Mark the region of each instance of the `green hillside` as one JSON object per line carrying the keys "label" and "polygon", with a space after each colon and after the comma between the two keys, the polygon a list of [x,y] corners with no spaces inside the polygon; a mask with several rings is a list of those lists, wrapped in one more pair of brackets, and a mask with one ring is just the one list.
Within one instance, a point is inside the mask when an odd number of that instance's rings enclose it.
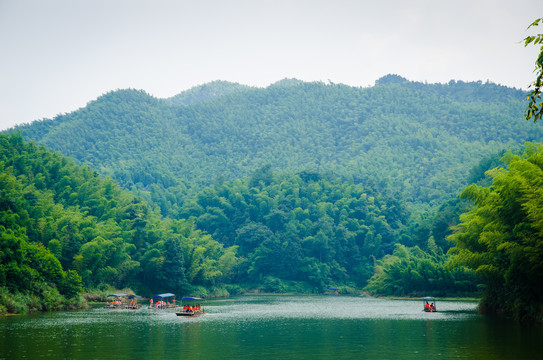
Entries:
{"label": "green hillside", "polygon": [[525,142],[541,142],[543,131],[539,124],[523,120],[524,92],[489,83],[422,84],[389,74],[370,88],[356,88],[338,84],[307,83],[287,78],[264,89],[214,81],[167,99],[157,99],[139,90],[119,90],[103,95],[80,110],[9,130],[22,135],[0,135],[0,236],[0,305],[13,312],[13,297],[23,296],[25,305],[50,297],[51,291],[71,307],[81,290],[105,286],[130,287],[139,292],[170,291],[186,294],[228,293],[242,290],[320,292],[331,286],[347,291],[363,288],[371,293],[393,295],[468,295],[477,292],[477,265],[446,254],[455,239],[457,249],[464,246],[460,229],[451,238],[452,228],[471,204],[457,195],[472,182],[485,189],[494,186],[485,171],[505,165],[499,161],[507,149],[520,154]]}
{"label": "green hillside", "polygon": [[0,135],[0,311],[18,312],[54,309],[81,305],[81,291],[109,286],[132,289],[141,294],[170,291],[183,295],[226,294],[248,288],[271,292],[323,292],[329,286],[340,287],[345,291],[361,290],[373,275],[376,260],[392,253],[398,244],[415,245],[416,256],[431,263],[443,286],[430,288],[430,283],[420,286],[407,286],[402,290],[412,295],[424,291],[437,294],[455,294],[475,291],[475,279],[453,272],[445,276],[443,251],[449,246],[424,238],[420,242],[408,224],[409,213],[400,200],[334,176],[305,171],[298,173],[274,173],[269,165],[259,169],[248,178],[218,183],[204,189],[185,202],[178,220],[164,218],[131,193],[122,189],[110,178],[102,178],[88,166],[79,166],[64,156],[28,142],[17,135]]}
{"label": "green hillside", "polygon": [[138,190],[140,196],[160,206],[163,213],[176,216],[187,197],[220,179],[226,180],[246,177],[259,168],[270,163],[274,170],[330,172],[381,191],[396,193],[408,202],[435,204],[466,186],[469,171],[485,156],[543,138],[542,126],[522,120],[524,92],[490,83],[451,82],[447,84],[426,84],[408,81],[398,76],[390,75],[379,80],[371,88],[357,88],[338,84],[306,83],[294,80],[284,80],[263,89],[216,81],[169,99],[156,99],[142,91],[121,90],[105,94],[78,111],[16,128],[27,139],[34,140],[90,166],[102,174],[111,176],[127,189]]}
{"label": "green hillside", "polygon": [[[254,284],[268,292],[302,291],[321,292],[329,286],[362,289],[374,274],[375,261],[392,252],[398,244],[407,245],[417,243],[413,250],[417,252],[412,258],[413,262],[420,261],[430,264],[418,284],[405,283],[401,290],[397,285],[395,293],[400,295],[430,293],[442,295],[475,292],[476,277],[463,270],[446,272],[443,267],[446,257],[442,254],[449,246],[424,237],[420,242],[408,225],[409,213],[402,201],[396,198],[377,193],[363,186],[328,175],[305,171],[297,174],[274,173],[267,166],[258,170],[248,179],[217,184],[207,188],[185,204],[183,216],[194,219],[196,227],[212,235],[214,239],[227,246],[239,246],[238,255],[245,260],[241,263],[237,277],[237,282]],[[386,289],[369,288],[379,294]],[[436,224],[440,223],[436,219],[429,222]]]}
{"label": "green hillside", "polygon": [[192,221],[163,219],[144,203],[109,179],[103,179],[88,166],[79,167],[70,159],[39,146],[24,142],[20,135],[0,135],[0,313],[45,310],[81,305],[80,292],[108,284],[117,288],[129,287],[145,295],[166,290],[186,294],[193,292],[205,293],[230,282],[237,264],[236,247],[225,248],[209,236],[195,229]]}

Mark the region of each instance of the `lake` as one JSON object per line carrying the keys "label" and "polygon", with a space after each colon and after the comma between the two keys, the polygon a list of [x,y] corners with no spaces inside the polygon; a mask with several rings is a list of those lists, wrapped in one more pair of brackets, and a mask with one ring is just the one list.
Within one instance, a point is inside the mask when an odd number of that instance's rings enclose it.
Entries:
{"label": "lake", "polygon": [[437,301],[438,313],[426,313],[422,311],[422,301],[380,299],[352,296],[291,296],[255,295],[205,301],[206,315],[194,318],[176,316],[174,310],[111,310],[97,307],[86,310],[0,317],[0,359],[223,359],[454,359],[539,359],[543,353],[543,331],[541,327],[522,326],[512,321],[482,316],[475,311],[476,303],[460,301]]}

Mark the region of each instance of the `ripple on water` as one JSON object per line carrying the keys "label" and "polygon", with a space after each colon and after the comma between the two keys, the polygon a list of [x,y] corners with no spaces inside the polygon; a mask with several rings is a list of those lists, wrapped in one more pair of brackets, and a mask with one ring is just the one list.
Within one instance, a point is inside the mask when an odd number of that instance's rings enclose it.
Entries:
{"label": "ripple on water", "polygon": [[468,317],[478,316],[475,311],[476,303],[470,302],[442,301],[438,304],[440,312],[428,313],[422,311],[422,301],[395,300],[342,296],[338,297],[330,296],[255,296],[253,297],[243,297],[243,302],[236,302],[236,298],[227,299],[214,302],[205,309],[211,316],[200,317],[201,321],[214,321],[223,320],[235,317],[240,321],[264,321],[268,319],[284,318],[325,319],[378,319],[401,320],[457,320]]}
{"label": "ripple on water", "polygon": [[361,319],[376,320],[380,319],[397,320],[429,320],[444,321],[459,320],[479,315],[475,312],[476,302],[442,301],[437,303],[439,312],[433,313],[422,312],[422,301],[380,299],[351,296],[244,296],[208,301],[205,307],[206,315],[194,318],[177,317],[174,310],[141,309],[137,310],[114,310],[99,308],[68,312],[61,312],[31,316],[25,322],[15,322],[10,325],[22,329],[57,328],[67,330],[74,326],[98,324],[114,326],[121,323],[135,326],[139,323],[147,324],[192,323],[222,321],[264,321],[282,319]]}

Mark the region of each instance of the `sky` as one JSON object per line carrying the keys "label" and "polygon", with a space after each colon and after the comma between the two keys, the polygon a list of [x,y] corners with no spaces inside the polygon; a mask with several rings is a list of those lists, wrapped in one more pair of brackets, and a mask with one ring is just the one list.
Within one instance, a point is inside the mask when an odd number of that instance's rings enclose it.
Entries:
{"label": "sky", "polygon": [[360,87],[370,87],[383,75],[396,74],[413,81],[444,83],[454,80],[491,82],[525,90],[535,79],[533,69],[539,49],[534,46],[524,47],[523,38],[543,31],[543,25],[531,30],[526,29],[536,18],[543,17],[543,0],[535,0],[270,0],[0,0],[0,130],[74,111],[110,91],[129,88],[140,89],[158,98],[167,98],[196,86],[216,80],[223,80],[252,86],[265,87],[284,78],[339,83]]}

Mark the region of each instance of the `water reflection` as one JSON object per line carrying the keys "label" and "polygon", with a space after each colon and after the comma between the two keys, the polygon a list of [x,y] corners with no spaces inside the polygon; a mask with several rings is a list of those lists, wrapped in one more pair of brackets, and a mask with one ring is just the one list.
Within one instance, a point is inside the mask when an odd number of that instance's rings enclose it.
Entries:
{"label": "water reflection", "polygon": [[[392,300],[356,297],[310,296],[303,297],[299,296],[255,296],[243,298],[244,302],[239,302],[237,298],[214,301],[213,306],[207,308],[220,317],[236,317],[247,320],[253,319],[262,320],[262,318],[290,318],[347,319],[387,319],[404,320],[437,319],[447,321],[456,320],[461,318],[477,316],[474,302],[440,302],[440,312],[434,313],[426,313],[422,311],[422,305],[421,301]],[[204,319],[210,320],[208,316]]]}
{"label": "water reflection", "polygon": [[475,312],[475,302],[438,302],[440,313],[424,313],[420,301],[390,300],[357,297],[311,296],[243,296],[206,302],[206,315],[197,318],[177,317],[172,310],[108,310],[101,308],[78,311],[8,317],[0,318],[0,359],[31,359],[43,357],[73,359],[160,359],[164,358],[203,359],[388,359],[434,359],[441,358],[499,359],[536,358],[542,352],[543,334],[540,328],[529,329],[510,322],[482,317]]}

